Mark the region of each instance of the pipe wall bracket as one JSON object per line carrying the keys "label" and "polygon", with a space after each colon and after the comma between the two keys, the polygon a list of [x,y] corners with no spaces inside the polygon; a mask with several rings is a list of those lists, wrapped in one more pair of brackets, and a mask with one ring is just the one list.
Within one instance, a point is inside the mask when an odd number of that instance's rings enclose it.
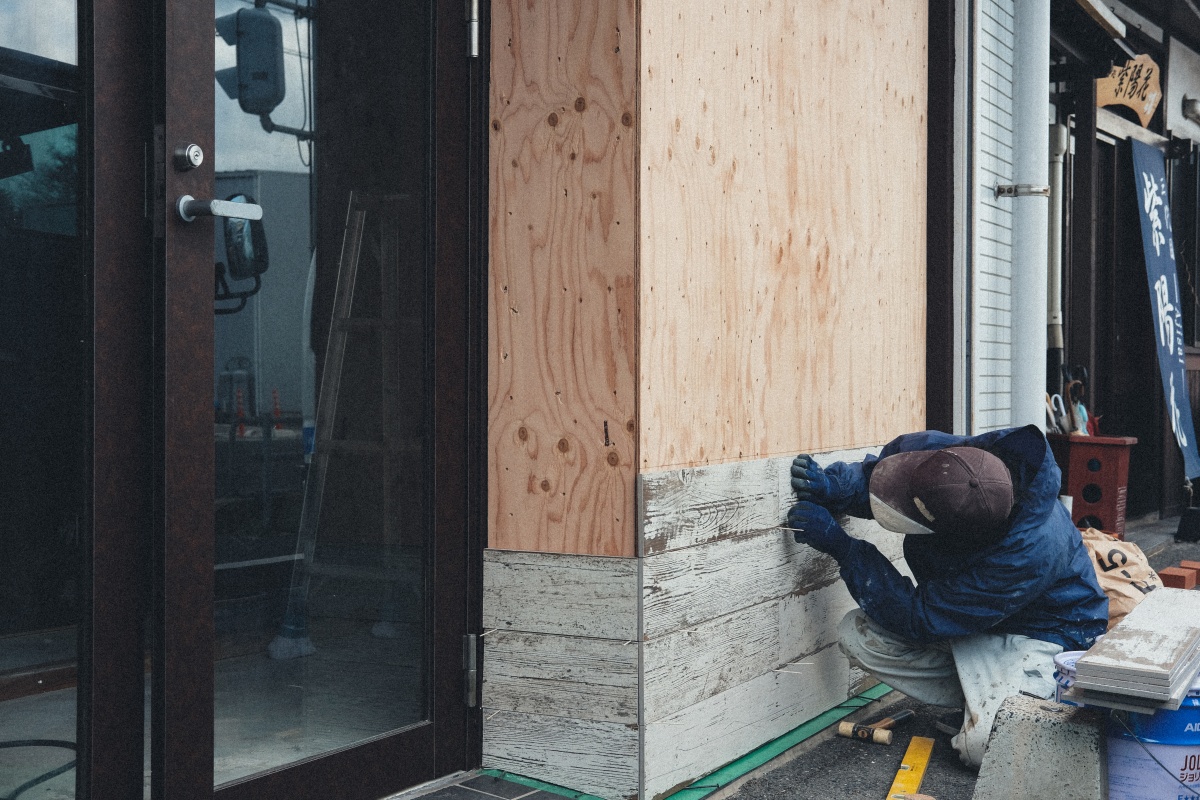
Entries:
{"label": "pipe wall bracket", "polygon": [[1050,198],[1051,187],[1047,185],[1027,184],[1015,184],[1009,185],[997,184],[994,190],[996,198],[1011,198],[1028,196],[1043,197]]}

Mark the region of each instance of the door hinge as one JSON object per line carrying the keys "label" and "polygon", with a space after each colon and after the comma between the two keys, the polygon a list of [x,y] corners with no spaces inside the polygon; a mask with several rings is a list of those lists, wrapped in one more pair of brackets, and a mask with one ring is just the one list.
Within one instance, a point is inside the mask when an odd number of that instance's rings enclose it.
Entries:
{"label": "door hinge", "polygon": [[480,56],[480,0],[465,0],[465,17],[467,24],[467,57],[476,58]]}
{"label": "door hinge", "polygon": [[463,662],[465,686],[464,697],[464,702],[467,707],[473,708],[478,705],[477,687],[478,683],[478,634],[468,634],[463,636]]}

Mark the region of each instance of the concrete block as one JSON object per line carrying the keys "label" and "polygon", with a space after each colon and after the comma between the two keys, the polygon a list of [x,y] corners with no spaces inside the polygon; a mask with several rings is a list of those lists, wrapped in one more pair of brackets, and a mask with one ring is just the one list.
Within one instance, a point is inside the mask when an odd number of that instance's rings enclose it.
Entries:
{"label": "concrete block", "polygon": [[1188,589],[1192,589],[1196,586],[1197,580],[1197,574],[1195,570],[1178,567],[1168,567],[1158,571],[1158,574],[1164,586],[1168,588]]}
{"label": "concrete block", "polygon": [[1007,699],[997,713],[977,781],[973,800],[1039,800],[1068,796],[1075,800],[1105,800],[1107,793],[1106,743],[1102,712],[1018,695]]}

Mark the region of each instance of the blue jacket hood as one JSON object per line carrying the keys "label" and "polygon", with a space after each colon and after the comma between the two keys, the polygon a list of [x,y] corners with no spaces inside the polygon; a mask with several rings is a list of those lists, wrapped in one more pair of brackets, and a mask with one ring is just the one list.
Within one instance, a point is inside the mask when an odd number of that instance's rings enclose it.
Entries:
{"label": "blue jacket hood", "polygon": [[826,469],[845,489],[840,511],[871,517],[867,493],[871,473],[877,461],[895,453],[959,446],[981,447],[999,457],[1011,471],[1014,485],[1014,510],[1005,536],[982,547],[958,545],[951,536],[905,536],[904,553],[918,584],[905,577],[870,543],[856,539],[841,565],[841,574],[852,594],[871,618],[892,632],[919,643],[983,632],[1018,634],[1059,644],[1067,649],[1086,649],[1107,626],[1107,598],[1099,587],[1089,555],[1068,513],[1057,500],[1062,476],[1044,436],[1035,425],[989,432],[972,438],[934,432],[920,432],[899,437],[859,464],[834,464]]}

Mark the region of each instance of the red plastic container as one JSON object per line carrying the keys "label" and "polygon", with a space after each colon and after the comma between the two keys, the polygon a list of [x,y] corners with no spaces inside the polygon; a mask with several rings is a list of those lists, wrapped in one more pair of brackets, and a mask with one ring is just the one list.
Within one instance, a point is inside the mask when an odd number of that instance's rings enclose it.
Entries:
{"label": "red plastic container", "polygon": [[1059,493],[1072,497],[1072,518],[1080,528],[1093,527],[1124,538],[1130,452],[1137,439],[1132,437],[1048,434],[1048,438],[1057,463],[1062,473],[1062,487]]}

